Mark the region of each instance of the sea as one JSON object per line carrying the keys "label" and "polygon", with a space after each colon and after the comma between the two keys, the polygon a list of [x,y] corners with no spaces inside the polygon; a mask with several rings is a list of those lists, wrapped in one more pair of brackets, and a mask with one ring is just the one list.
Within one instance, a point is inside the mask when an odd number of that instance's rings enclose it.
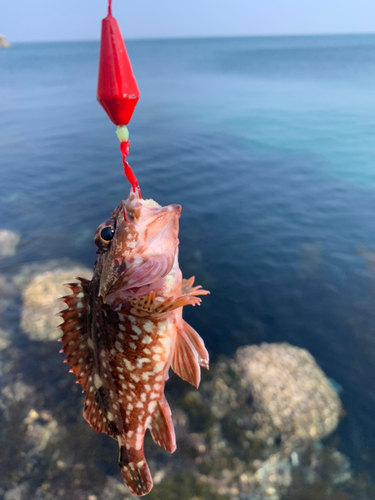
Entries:
{"label": "sea", "polygon": [[[185,316],[204,339],[213,361],[223,355],[232,356],[239,346],[269,342],[286,342],[309,350],[339,393],[345,413],[335,434],[339,450],[348,456],[354,469],[374,471],[375,458],[375,35],[335,35],[127,41],[127,47],[141,95],[129,127],[131,144],[129,160],[138,178],[144,198],[152,198],[162,205],[178,203],[184,208],[180,223],[180,264],[185,277],[195,276],[197,282],[212,292],[200,307],[187,310]],[[94,230],[130,191],[123,173],[115,128],[96,101],[99,41],[87,42],[16,44],[0,53],[0,228],[19,232],[21,239],[15,256],[0,260],[0,274],[16,274],[24,265],[66,259],[91,267],[95,262]]]}

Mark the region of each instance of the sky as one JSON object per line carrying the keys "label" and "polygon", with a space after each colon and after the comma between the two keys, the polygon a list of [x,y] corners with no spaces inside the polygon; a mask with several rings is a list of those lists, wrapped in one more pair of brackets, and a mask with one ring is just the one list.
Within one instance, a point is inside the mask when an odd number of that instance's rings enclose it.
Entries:
{"label": "sky", "polygon": [[[113,14],[118,20],[125,39],[237,36],[305,34],[364,33],[375,33],[375,0],[113,0]],[[10,42],[39,41],[88,40],[100,39],[100,19],[106,16],[107,0],[0,0],[0,33],[5,34]]]}

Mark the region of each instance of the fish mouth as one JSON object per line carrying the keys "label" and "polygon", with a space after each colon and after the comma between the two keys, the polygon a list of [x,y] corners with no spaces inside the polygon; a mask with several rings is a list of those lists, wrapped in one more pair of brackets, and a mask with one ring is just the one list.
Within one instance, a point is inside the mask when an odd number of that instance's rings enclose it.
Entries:
{"label": "fish mouth", "polygon": [[106,279],[100,283],[99,295],[101,295],[104,303],[117,301],[121,298],[134,297],[140,294],[141,288],[147,294],[147,290],[156,282],[166,276],[172,268],[178,246],[178,223],[182,210],[181,205],[170,205],[159,209],[142,208],[142,219],[139,225],[135,246],[124,250],[123,244],[119,253],[114,249],[113,264]]}

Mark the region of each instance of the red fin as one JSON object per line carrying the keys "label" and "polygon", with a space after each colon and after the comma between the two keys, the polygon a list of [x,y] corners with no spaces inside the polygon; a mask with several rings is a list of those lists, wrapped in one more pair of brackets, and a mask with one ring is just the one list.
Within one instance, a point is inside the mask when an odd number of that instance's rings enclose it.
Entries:
{"label": "red fin", "polygon": [[195,281],[195,277],[194,276],[187,280],[185,279],[182,280],[182,294],[185,295],[206,295],[210,293],[209,291],[205,290],[203,290],[201,285],[200,285],[193,287],[193,285]]}
{"label": "red fin", "polygon": [[143,450],[134,453],[134,449],[128,452],[125,446],[120,446],[119,461],[122,476],[131,493],[138,496],[143,496],[150,492],[153,486],[151,474],[144,456]]}
{"label": "red fin", "polygon": [[198,388],[200,381],[200,368],[196,349],[183,329],[179,328],[177,333],[174,351],[172,357],[171,366],[174,372],[181,378]]}
{"label": "red fin", "polygon": [[173,422],[171,416],[171,411],[165,396],[158,403],[155,411],[152,417],[151,423],[149,427],[154,442],[166,451],[172,454],[176,449],[176,440]]}
{"label": "red fin", "polygon": [[193,287],[195,277],[191,277],[190,279],[182,281],[182,295],[176,299],[171,298],[167,299],[154,310],[155,313],[163,313],[171,311],[176,309],[182,307],[189,305],[200,305],[202,299],[197,296],[202,295],[206,295],[210,293],[209,291],[203,290],[201,286],[197,286]]}
{"label": "red fin", "polygon": [[194,347],[197,352],[198,356],[198,361],[201,366],[209,370],[209,355],[205,347],[204,341],[196,331],[187,323],[183,319],[183,329],[185,333]]}
{"label": "red fin", "polygon": [[115,438],[117,437],[116,428],[113,422],[106,418],[106,414],[108,410],[107,395],[108,390],[104,387],[100,387],[97,391],[93,384],[92,380],[95,380],[95,371],[93,367],[93,361],[94,351],[89,348],[89,326],[88,321],[89,299],[89,281],[79,277],[80,282],[67,285],[74,293],[61,298],[69,307],[60,313],[64,321],[59,327],[63,333],[61,339],[63,346],[61,352],[65,353],[67,361],[71,369],[77,378],[77,382],[81,384],[83,390],[87,395],[83,415],[96,432],[104,432]]}

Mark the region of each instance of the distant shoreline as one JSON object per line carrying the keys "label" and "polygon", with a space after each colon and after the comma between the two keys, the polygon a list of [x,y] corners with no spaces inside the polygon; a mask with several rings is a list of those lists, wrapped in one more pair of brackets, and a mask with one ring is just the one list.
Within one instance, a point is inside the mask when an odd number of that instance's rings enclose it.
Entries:
{"label": "distant shoreline", "polygon": [[9,41],[7,40],[5,36],[0,34],[0,48],[9,48],[11,45]]}
{"label": "distant shoreline", "polygon": [[[129,38],[125,37],[125,41],[132,42],[170,41],[207,40],[232,40],[253,38],[256,39],[271,39],[280,38],[284,39],[289,38],[323,38],[327,37],[331,38],[336,37],[363,37],[374,36],[375,33],[324,33],[318,34],[314,33],[308,34],[265,34],[243,35],[238,35],[234,36],[230,35],[214,36],[191,36],[147,38]],[[22,41],[14,41],[13,44],[26,44],[77,43],[99,43],[99,38],[97,39],[65,40],[44,40]]]}

